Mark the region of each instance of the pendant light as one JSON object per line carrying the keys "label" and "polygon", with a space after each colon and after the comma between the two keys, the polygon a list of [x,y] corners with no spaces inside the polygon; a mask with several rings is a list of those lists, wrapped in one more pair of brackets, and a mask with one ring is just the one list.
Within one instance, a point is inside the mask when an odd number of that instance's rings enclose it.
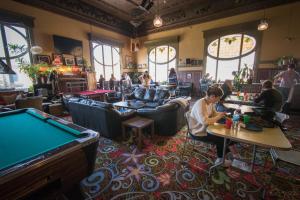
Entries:
{"label": "pendant light", "polygon": [[257,28],[259,31],[263,31],[267,29],[268,29],[269,25],[265,16],[265,9],[264,11],[264,15],[263,19],[261,19],[260,23],[259,23]]}
{"label": "pendant light", "polygon": [[159,26],[160,28],[163,24],[163,21],[159,14],[159,0],[157,0],[157,15],[155,15],[155,17],[153,21],[153,25],[158,28]]}
{"label": "pendant light", "polygon": [[30,48],[30,52],[34,55],[41,54],[43,51],[42,47],[35,45],[37,46],[33,46]]}

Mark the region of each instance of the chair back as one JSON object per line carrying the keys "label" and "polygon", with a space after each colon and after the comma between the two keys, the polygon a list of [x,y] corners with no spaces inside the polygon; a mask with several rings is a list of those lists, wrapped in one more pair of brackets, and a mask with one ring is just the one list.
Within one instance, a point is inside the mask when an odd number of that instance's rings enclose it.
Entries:
{"label": "chair back", "polygon": [[185,113],[185,118],[188,130],[187,134],[188,133],[192,134],[191,133],[189,124],[191,111],[189,111]]}
{"label": "chair back", "polygon": [[281,130],[284,130],[284,125],[283,125],[285,121],[289,119],[289,115],[279,112],[275,112],[275,115],[274,120],[275,124],[279,126]]}
{"label": "chair back", "polygon": [[41,96],[34,96],[36,97],[31,97],[19,99],[17,99],[15,103],[16,109],[29,108],[35,108],[42,111],[43,109],[42,105],[43,99]]}
{"label": "chair back", "polygon": [[289,95],[287,100],[288,104],[289,102],[290,104],[289,108],[292,109],[296,109],[296,110],[300,109],[300,104],[298,103],[300,100],[300,85],[299,83],[295,85],[291,88],[291,89],[289,93]]}

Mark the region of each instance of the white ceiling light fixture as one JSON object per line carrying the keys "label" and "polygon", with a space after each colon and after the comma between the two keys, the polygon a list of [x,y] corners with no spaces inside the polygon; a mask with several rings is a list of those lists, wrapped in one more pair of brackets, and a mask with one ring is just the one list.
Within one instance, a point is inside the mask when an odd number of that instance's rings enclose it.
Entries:
{"label": "white ceiling light fixture", "polygon": [[163,24],[163,21],[159,14],[159,0],[157,0],[157,15],[155,15],[155,17],[153,21],[153,25],[158,28],[159,26],[160,28]]}
{"label": "white ceiling light fixture", "polygon": [[35,45],[37,46],[33,46],[30,48],[30,52],[34,55],[41,54],[43,51],[42,47]]}
{"label": "white ceiling light fixture", "polygon": [[158,15],[156,15],[153,21],[153,25],[156,27],[161,27],[163,23],[163,22],[162,18]]}
{"label": "white ceiling light fixture", "polygon": [[257,29],[260,31],[264,31],[264,30],[268,29],[269,25],[265,16],[266,14],[265,13],[265,9],[264,11],[264,17],[263,18],[258,25]]}

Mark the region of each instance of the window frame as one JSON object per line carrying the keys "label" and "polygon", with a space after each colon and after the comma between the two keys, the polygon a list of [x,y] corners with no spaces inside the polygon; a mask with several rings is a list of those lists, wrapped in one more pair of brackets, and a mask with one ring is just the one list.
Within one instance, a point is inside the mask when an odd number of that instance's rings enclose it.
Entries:
{"label": "window frame", "polygon": [[[169,65],[174,59],[175,61],[175,69],[177,69],[178,57],[178,49],[177,51],[176,46],[172,46],[175,44],[160,44],[162,45],[154,46],[149,48],[147,53],[148,63],[148,71],[150,71],[150,62],[154,64],[155,66],[155,77],[152,77],[153,81],[157,82],[156,81],[157,68],[157,64],[161,65],[162,64],[167,64],[167,70],[169,74],[170,69]],[[168,48],[167,53],[168,61],[163,63],[157,63],[157,48],[161,46],[167,46]],[[169,60],[169,49],[170,47],[174,48],[176,52],[175,57],[173,59]],[[155,62],[150,61],[150,54],[154,48],[155,50]],[[167,80],[165,81],[168,81],[168,77]]]}
{"label": "window frame", "polygon": [[[206,72],[207,56],[212,57],[210,58],[216,59],[216,74],[215,81],[217,81],[218,73],[218,62],[221,60],[231,60],[238,59],[239,61],[238,67],[239,71],[241,67],[241,59],[246,56],[249,55],[255,51],[255,56],[253,65],[254,77],[254,81],[257,81],[257,74],[258,64],[260,59],[260,55],[262,36],[262,32],[257,30],[257,25],[260,21],[253,21],[251,22],[223,27],[215,29],[209,30],[203,32],[204,38],[204,56],[203,60],[204,62],[203,71]],[[238,57],[230,58],[218,58],[219,54],[220,42],[221,37],[229,35],[233,35],[231,34],[242,34],[240,50],[240,54]],[[256,44],[254,49],[249,52],[245,54],[241,55],[244,35],[247,35],[252,37],[256,40]],[[208,48],[209,44],[215,40],[218,39],[218,47],[217,58],[212,56],[208,53]]]}
{"label": "window frame", "polygon": [[[114,72],[114,68],[113,49],[115,48],[119,48],[119,53],[118,51],[120,63],[119,65],[120,69],[120,74],[121,76],[122,68],[122,48],[119,46],[111,44],[108,44],[97,40],[91,40],[90,42],[91,60],[92,65],[94,69],[96,69],[95,62],[103,66],[103,76],[106,77],[105,74],[105,68],[107,67],[111,67],[112,69],[112,71],[117,80],[121,77],[116,77]],[[110,65],[106,65],[104,62],[104,45],[109,46],[111,50],[111,56],[112,64]],[[98,46],[102,46],[102,59],[103,63],[98,62],[95,58],[94,53],[95,48],[100,47]],[[96,46],[94,47],[93,48],[93,43],[96,43]],[[110,78],[110,75],[109,76]]]}
{"label": "window frame", "polygon": [[[32,27],[26,26],[27,25],[21,23],[7,22],[0,21],[1,38],[2,38],[4,53],[4,57],[0,57],[0,59],[5,60],[6,63],[9,68],[11,69],[13,68],[11,62],[12,59],[20,58],[28,53],[29,55],[29,61],[31,65],[33,62],[33,57],[31,51],[30,53],[30,49],[33,43],[33,39],[32,37],[33,33],[32,31]],[[21,35],[26,41],[27,45],[27,49],[23,52],[16,56],[14,56],[10,57],[5,28],[5,26],[11,29]],[[16,75],[9,75],[9,80],[10,84],[13,84],[14,82],[14,78],[12,77]],[[25,35],[15,28],[13,26],[20,28],[24,28],[26,35]]]}

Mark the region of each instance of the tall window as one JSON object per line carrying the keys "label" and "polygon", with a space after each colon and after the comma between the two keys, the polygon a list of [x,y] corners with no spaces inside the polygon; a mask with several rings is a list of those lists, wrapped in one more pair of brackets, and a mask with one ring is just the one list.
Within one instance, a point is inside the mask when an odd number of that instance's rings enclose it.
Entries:
{"label": "tall window", "polygon": [[[20,71],[18,68],[17,61],[18,58],[22,58],[26,63],[30,63],[29,46],[30,48],[29,41],[29,36],[27,28],[21,26],[17,26],[13,25],[0,23],[0,59],[4,62],[16,72],[16,75],[10,75],[0,74],[0,88],[8,88],[12,87],[21,88],[29,88],[32,84],[32,83],[28,76]],[[13,49],[16,46],[22,47],[17,50]]]}
{"label": "tall window", "polygon": [[120,73],[120,66],[121,68],[120,59],[120,48],[118,47],[102,44],[96,42],[92,42],[93,53],[94,65],[97,79],[99,79],[100,75],[104,75],[105,80],[109,80],[112,73],[114,75],[116,79],[120,79],[121,74]]}
{"label": "tall window", "polygon": [[256,51],[256,39],[250,35],[244,34],[233,34],[229,35],[226,35],[218,38],[210,42],[207,47],[206,66],[206,73],[209,73],[216,81],[219,80],[223,81],[226,79],[233,79],[232,72],[237,71],[244,67],[246,63],[249,68],[253,69],[255,59]]}
{"label": "tall window", "polygon": [[161,45],[163,46],[158,46],[150,50],[148,57],[149,62],[148,60],[149,71],[150,75],[154,81],[159,82],[167,81],[168,79],[168,75],[170,68],[175,68],[176,66],[176,53],[177,53],[175,48],[169,45]]}

